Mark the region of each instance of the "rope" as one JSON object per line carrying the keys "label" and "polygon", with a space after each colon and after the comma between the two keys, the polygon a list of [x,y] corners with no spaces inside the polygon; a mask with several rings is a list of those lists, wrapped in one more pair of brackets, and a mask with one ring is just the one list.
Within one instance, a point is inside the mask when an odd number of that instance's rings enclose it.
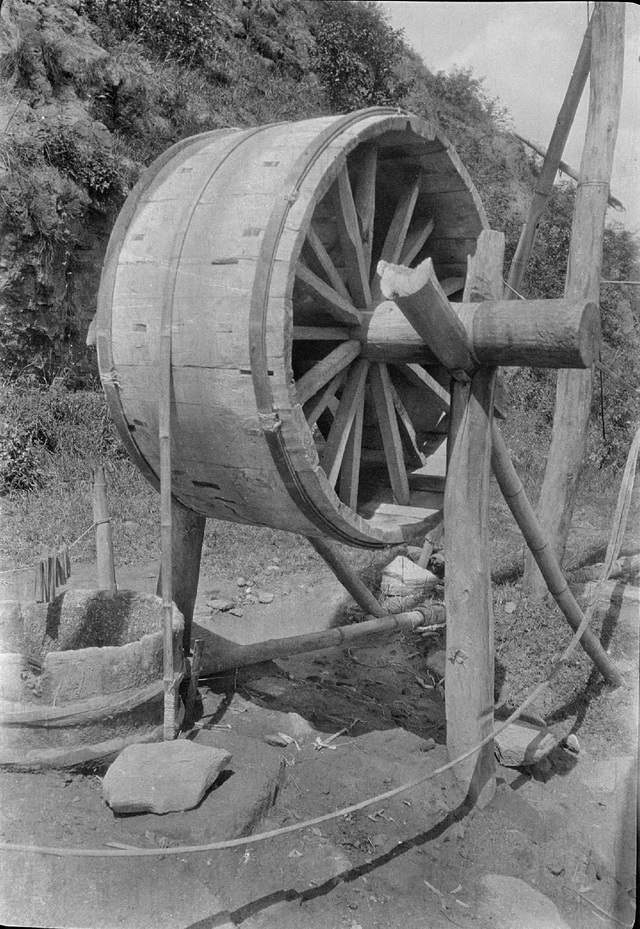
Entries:
{"label": "rope", "polygon": [[[11,574],[14,574],[31,571],[37,566],[34,562],[33,564],[25,567],[9,569],[0,571],[0,576]],[[85,530],[75,541],[66,546],[69,550],[76,545],[100,523],[93,523],[90,527]],[[110,520],[100,521],[103,522],[110,522]]]}
{"label": "rope", "polygon": [[[554,664],[549,674],[502,724],[494,728],[481,742],[462,754],[431,772],[405,784],[352,805],[302,822],[249,836],[199,845],[173,847],[161,849],[145,849],[111,843],[113,847],[106,849],[66,848],[5,843],[0,843],[0,849],[65,857],[145,857],[182,855],[187,853],[208,852],[248,845],[305,829],[361,810],[371,805],[379,803],[412,789],[444,773],[478,752],[512,723],[517,720],[528,706],[533,703],[561,671],[578,645],[591,620],[599,594],[608,577],[614,551],[610,542],[611,551],[606,563],[606,569],[596,587],[582,621],[564,652]],[[618,505],[617,518],[614,522],[614,535],[619,531],[622,490]]]}

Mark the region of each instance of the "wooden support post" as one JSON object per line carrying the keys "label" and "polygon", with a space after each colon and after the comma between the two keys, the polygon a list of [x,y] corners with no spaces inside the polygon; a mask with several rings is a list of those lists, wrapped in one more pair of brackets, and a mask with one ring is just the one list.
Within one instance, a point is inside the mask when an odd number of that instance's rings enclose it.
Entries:
{"label": "wooden support post", "polygon": [[386,611],[364,584],[342,555],[338,552],[332,544],[322,538],[308,537],[308,541],[316,551],[325,561],[356,602],[365,612],[381,618],[387,615]]}
{"label": "wooden support post", "polygon": [[[205,517],[172,500],[171,540],[172,556],[172,593],[173,601],[184,618],[184,630],[183,643],[185,654],[189,653],[194,609],[197,593],[203,541],[206,522]],[[157,586],[157,595],[162,596],[162,565]]]}
{"label": "wooden support post", "polygon": [[[449,464],[445,491],[444,514],[445,527],[456,527],[445,532],[445,603],[447,618],[445,686],[448,754],[454,759],[482,741],[493,729],[494,683],[494,654],[492,597],[488,550],[490,454],[495,369],[480,369],[467,385],[454,380],[452,390]],[[472,801],[483,805],[490,801],[495,790],[495,768],[492,743],[488,742],[477,755],[472,755],[456,767],[456,776]]]}
{"label": "wooden support post", "polygon": [[[592,19],[592,47],[589,115],[574,211],[565,295],[568,300],[588,300],[598,304],[599,297],[605,217],[618,124],[623,71],[625,4],[597,2]],[[576,500],[578,483],[586,452],[588,424],[593,388],[592,370],[577,372],[561,370],[558,374],[555,411],[550,449],[537,511],[543,531],[550,541],[560,565],[563,558]],[[532,599],[542,599],[546,586],[534,559],[529,555],[525,561],[524,589]]]}
{"label": "wooden support post", "polygon": [[98,580],[98,589],[112,591],[116,591],[116,582],[111,524],[110,520],[106,484],[104,469],[98,465],[93,471],[93,516],[95,528]]}
{"label": "wooden support post", "polygon": [[[496,369],[485,367],[475,371],[469,384],[452,381],[447,477],[444,508],[446,577],[445,582],[445,602],[447,617],[445,683],[448,754],[454,759],[482,741],[493,730],[494,684],[494,644],[492,598],[489,558],[489,490],[492,424]],[[475,255],[470,260],[463,299],[470,302],[494,299],[501,294],[504,235],[487,229],[479,237]],[[495,792],[495,765],[492,741],[456,767],[456,776],[471,800],[481,806],[489,802]],[[469,322],[463,315],[462,323],[465,328]]]}

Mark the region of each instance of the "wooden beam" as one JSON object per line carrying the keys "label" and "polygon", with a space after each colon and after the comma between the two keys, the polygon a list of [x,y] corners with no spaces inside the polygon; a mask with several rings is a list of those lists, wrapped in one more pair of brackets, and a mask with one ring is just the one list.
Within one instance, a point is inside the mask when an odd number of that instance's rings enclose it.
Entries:
{"label": "wooden beam", "polygon": [[359,404],[364,395],[365,383],[370,363],[364,359],[358,359],[353,365],[351,369],[337,409],[321,459],[321,464],[326,473],[330,484],[335,487],[349,436]]}
{"label": "wooden beam", "polygon": [[363,390],[357,405],[355,416],[346,447],[340,476],[339,491],[340,499],[353,510],[357,512],[360,472],[362,453],[362,440],[364,419],[365,394]]}
{"label": "wooden beam", "polygon": [[296,277],[304,282],[307,286],[311,288],[320,299],[323,306],[337,321],[351,325],[359,325],[360,317],[354,305],[346,298],[299,261],[296,267]]}
{"label": "wooden beam", "polygon": [[402,190],[394,211],[382,249],[381,260],[386,262],[395,263],[400,262],[400,258],[421,186],[421,176],[418,176]]}
{"label": "wooden beam", "polygon": [[316,551],[323,559],[356,602],[367,613],[377,617],[387,616],[387,612],[376,599],[357,574],[336,546],[323,538],[309,536],[308,541]]}
{"label": "wooden beam", "polygon": [[307,235],[307,240],[317,260],[327,277],[330,284],[336,292],[348,302],[351,303],[351,298],[346,286],[334,264],[322,241],[312,225],[310,225]]}
{"label": "wooden beam", "polygon": [[[496,368],[479,368],[468,383],[454,381],[452,385],[444,511],[446,576],[445,583],[445,603],[448,616],[445,676],[447,734],[447,750],[453,760],[484,740],[493,730],[494,683],[494,646],[492,596],[489,557],[489,488],[493,405]],[[479,237],[475,255],[470,259],[464,298],[489,299],[501,294],[504,236],[487,231]],[[492,743],[488,742],[481,750],[455,767],[456,776],[467,795],[481,806],[489,802],[495,790],[495,766]]]}
{"label": "wooden beam", "polygon": [[341,371],[331,380],[326,388],[322,390],[304,405],[305,418],[309,427],[312,428],[322,414],[329,406],[337,391],[344,382],[349,371],[346,368]]}
{"label": "wooden beam", "polygon": [[588,24],[578,56],[551,138],[548,151],[544,152],[544,161],[528,213],[509,272],[508,285],[504,294],[507,299],[515,299],[522,291],[524,278],[534,243],[538,225],[545,209],[552,191],[556,175],[561,162],[561,158],[589,72],[591,51],[591,23]]}
{"label": "wooden beam", "polygon": [[[618,125],[623,71],[625,3],[597,2],[592,16],[592,52],[589,113],[578,188],[575,201],[565,294],[568,300],[587,300],[599,305],[602,253],[608,193]],[[587,444],[588,423],[593,389],[592,371],[574,372],[562,370],[557,376],[556,403],[550,448],[537,511],[544,535],[548,538],[560,564],[563,558],[575,506],[579,478],[583,467]],[[533,559],[529,554],[525,561],[524,587],[530,597],[541,600],[547,586]]]}
{"label": "wooden beam", "polygon": [[374,231],[375,205],[375,185],[377,169],[377,146],[373,143],[366,143],[362,147],[362,169],[358,180],[354,197],[356,212],[360,222],[363,253],[365,266],[368,276],[370,276],[371,259]]}
{"label": "wooden beam", "polygon": [[346,341],[350,339],[350,334],[348,329],[332,327],[297,326],[293,325],[293,340],[310,341]]}
{"label": "wooden beam", "polygon": [[[574,632],[580,627],[584,616],[569,587],[551,547],[529,502],[513,464],[503,438],[496,424],[493,424],[492,466],[502,493],[523,535],[549,590]],[[624,678],[606,653],[594,632],[587,627],[580,640],[580,644],[609,685],[618,686],[624,685]]]}
{"label": "wooden beam", "polygon": [[[176,606],[183,616],[184,620],[183,646],[185,653],[189,654],[194,609],[197,595],[203,541],[206,522],[205,517],[183,506],[172,499],[171,540],[172,598]],[[160,597],[162,590],[162,567],[161,565],[157,585],[157,593]]]}
{"label": "wooden beam", "polygon": [[338,373],[350,364],[360,354],[361,348],[360,341],[352,340],[343,343],[318,362],[315,366],[305,373],[296,383],[296,389],[298,401],[302,406]]}
{"label": "wooden beam", "polygon": [[409,266],[415,259],[423,247],[434,228],[435,223],[432,217],[422,223],[420,227],[408,232],[398,262],[400,264]]}
{"label": "wooden beam", "polygon": [[386,365],[382,364],[377,364],[372,367],[371,374],[371,383],[375,406],[378,418],[393,493],[398,505],[409,505],[410,494],[402,444],[393,400],[391,380]]}
{"label": "wooden beam", "polygon": [[332,201],[343,255],[348,274],[349,288],[353,301],[359,308],[363,308],[371,303],[371,292],[369,282],[369,272],[363,247],[356,209],[346,164],[345,164],[328,196]]}

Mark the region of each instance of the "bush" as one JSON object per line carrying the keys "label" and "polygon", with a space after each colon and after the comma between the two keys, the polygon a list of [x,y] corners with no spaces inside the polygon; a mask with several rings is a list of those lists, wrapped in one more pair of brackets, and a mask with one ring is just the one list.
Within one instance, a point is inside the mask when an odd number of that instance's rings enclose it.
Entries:
{"label": "bush", "polygon": [[[6,382],[0,384],[0,401],[2,412],[0,423],[0,495],[13,491],[33,490],[45,486],[56,468],[58,479],[72,481],[77,473],[85,474],[91,462],[124,457],[124,452],[109,416],[102,393],[87,391],[75,392],[66,388],[63,377],[58,377],[48,388],[31,373],[12,383]],[[66,475],[60,476],[61,465]]]}

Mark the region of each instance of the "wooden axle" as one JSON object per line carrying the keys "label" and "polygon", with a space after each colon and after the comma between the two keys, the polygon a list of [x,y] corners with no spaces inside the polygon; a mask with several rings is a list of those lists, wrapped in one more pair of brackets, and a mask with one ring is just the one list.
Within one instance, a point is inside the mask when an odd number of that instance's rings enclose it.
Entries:
{"label": "wooden axle", "polygon": [[415,269],[381,263],[383,302],[365,314],[357,336],[362,343],[361,356],[370,359],[392,361],[416,361],[426,364],[444,363],[454,374],[470,375],[477,366],[529,366],[549,368],[588,368],[597,360],[601,337],[600,319],[597,305],[592,301],[559,299],[555,300],[491,301],[451,303],[437,281],[431,260],[427,259]]}

